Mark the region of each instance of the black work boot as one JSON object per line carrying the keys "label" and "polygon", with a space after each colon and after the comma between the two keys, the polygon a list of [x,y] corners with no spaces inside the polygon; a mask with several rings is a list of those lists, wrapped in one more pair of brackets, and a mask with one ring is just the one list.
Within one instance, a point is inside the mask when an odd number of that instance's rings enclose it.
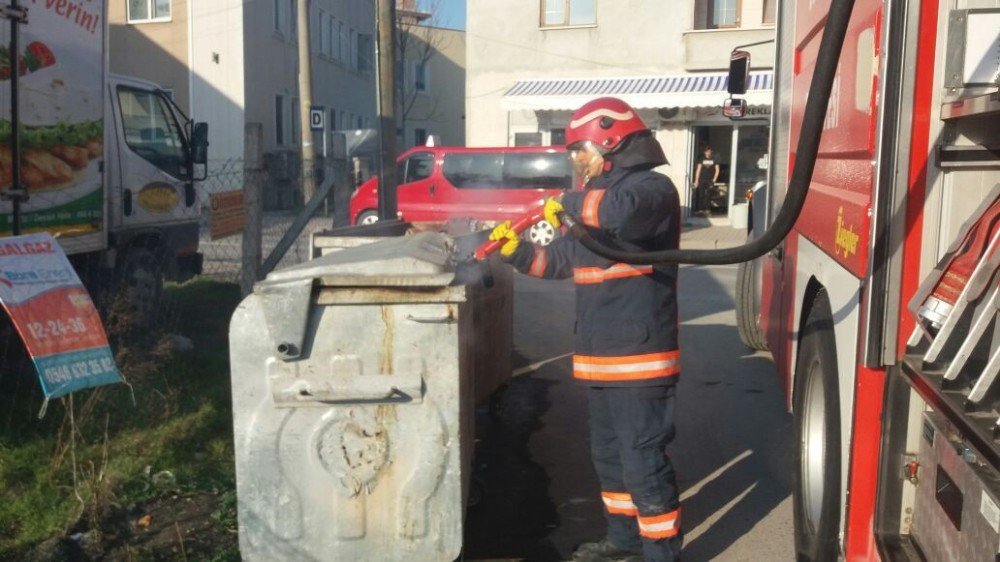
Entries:
{"label": "black work boot", "polygon": [[619,548],[605,538],[598,542],[584,543],[577,547],[572,556],[572,562],[642,562],[643,558],[641,550],[635,550]]}

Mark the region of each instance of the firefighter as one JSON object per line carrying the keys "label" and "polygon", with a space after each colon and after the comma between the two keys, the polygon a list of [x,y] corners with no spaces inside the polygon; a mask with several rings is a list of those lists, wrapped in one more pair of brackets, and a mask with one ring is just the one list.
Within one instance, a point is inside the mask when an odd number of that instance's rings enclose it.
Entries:
{"label": "firefighter", "polygon": [[[572,375],[587,388],[592,460],[600,482],[608,532],[603,541],[582,544],[573,554],[574,561],[622,560],[656,562],[679,560],[681,545],[679,501],[674,469],[664,449],[674,436],[675,385],[679,376],[678,321],[676,293],[677,265],[635,266],[614,262],[595,255],[569,236],[558,239],[545,248],[521,242],[507,222],[497,226],[489,236],[494,240],[506,240],[500,254],[523,273],[542,278],[574,278],[577,298],[577,322]],[[600,98],[587,103],[574,112],[566,132],[567,148],[585,188],[583,192],[572,192],[545,201],[545,219],[560,228],[559,214],[564,211],[578,217],[592,235],[606,245],[634,252],[678,248],[680,212],[679,196],[671,180],[651,169],[667,163],[663,150],[633,108],[617,98]]]}

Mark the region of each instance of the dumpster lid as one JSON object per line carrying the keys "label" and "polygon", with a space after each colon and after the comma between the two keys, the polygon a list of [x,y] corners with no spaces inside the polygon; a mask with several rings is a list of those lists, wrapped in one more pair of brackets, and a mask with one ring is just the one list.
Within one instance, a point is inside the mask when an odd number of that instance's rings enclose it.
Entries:
{"label": "dumpster lid", "polygon": [[316,259],[269,274],[261,285],[277,285],[315,279],[323,286],[421,286],[442,287],[451,284],[455,277],[453,240],[446,235],[435,232],[426,232],[413,235],[387,239],[331,253]]}

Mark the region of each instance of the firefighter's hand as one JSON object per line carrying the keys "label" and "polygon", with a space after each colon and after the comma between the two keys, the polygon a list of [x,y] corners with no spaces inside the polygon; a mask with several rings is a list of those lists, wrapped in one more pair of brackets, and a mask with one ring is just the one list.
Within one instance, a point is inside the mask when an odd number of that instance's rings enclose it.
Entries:
{"label": "firefighter's hand", "polygon": [[515,231],[511,229],[511,221],[508,220],[495,227],[488,237],[492,241],[506,240],[500,250],[501,256],[505,258],[510,257],[517,249],[520,243],[520,237]]}
{"label": "firefighter's hand", "polygon": [[550,196],[545,202],[544,213],[545,220],[557,229],[561,227],[561,222],[558,217],[558,214],[562,212],[564,209],[559,199]]}

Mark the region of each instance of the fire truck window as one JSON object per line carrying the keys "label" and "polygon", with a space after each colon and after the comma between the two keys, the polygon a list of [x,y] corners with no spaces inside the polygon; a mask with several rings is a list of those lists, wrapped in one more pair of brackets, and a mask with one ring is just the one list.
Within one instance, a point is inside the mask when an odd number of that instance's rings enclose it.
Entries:
{"label": "fire truck window", "polygon": [[569,189],[572,185],[572,170],[568,152],[555,152],[553,153],[509,153],[504,156],[503,169],[503,187],[513,189]]}
{"label": "fire truck window", "polygon": [[433,169],[433,155],[429,153],[420,153],[410,156],[407,162],[406,173],[404,177],[406,183],[418,181],[430,177]]}
{"label": "fire truck window", "polygon": [[451,154],[444,157],[444,174],[446,179],[458,189],[496,189],[502,187],[501,153],[470,153],[468,154]]}

